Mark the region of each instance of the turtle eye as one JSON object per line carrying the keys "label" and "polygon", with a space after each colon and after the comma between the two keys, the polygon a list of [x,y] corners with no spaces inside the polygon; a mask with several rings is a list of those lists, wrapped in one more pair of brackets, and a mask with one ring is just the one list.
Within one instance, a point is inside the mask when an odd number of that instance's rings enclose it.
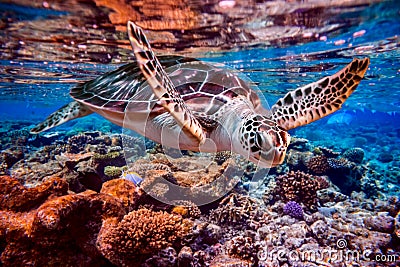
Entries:
{"label": "turtle eye", "polygon": [[260,148],[262,148],[263,143],[263,139],[262,134],[261,134],[257,132],[255,136],[255,145]]}

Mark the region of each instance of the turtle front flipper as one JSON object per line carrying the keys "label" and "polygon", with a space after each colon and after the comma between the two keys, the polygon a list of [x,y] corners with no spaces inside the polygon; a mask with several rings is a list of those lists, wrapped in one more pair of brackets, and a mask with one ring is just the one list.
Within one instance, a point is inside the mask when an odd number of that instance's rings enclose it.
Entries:
{"label": "turtle front flipper", "polygon": [[175,88],[171,80],[165,72],[153,51],[142,29],[129,20],[128,22],[128,35],[136,57],[139,66],[142,72],[153,91],[154,95],[159,99],[160,103],[174,118],[186,134],[195,137],[201,145],[204,143],[206,137],[204,132],[202,126],[185,104],[179,93]]}
{"label": "turtle front flipper", "polygon": [[71,120],[91,114],[93,112],[83,105],[76,101],[73,101],[58,110],[53,113],[42,122],[30,130],[30,133],[37,134],[44,131],[64,123]]}
{"label": "turtle front flipper", "polygon": [[362,79],[369,65],[369,57],[362,59],[355,59],[344,68],[332,76],[326,77],[320,80],[297,89],[288,93],[274,104],[271,109],[272,114],[271,119],[275,120],[278,125],[287,130],[300,126],[305,125],[326,116],[340,109],[344,102],[356,88]]}

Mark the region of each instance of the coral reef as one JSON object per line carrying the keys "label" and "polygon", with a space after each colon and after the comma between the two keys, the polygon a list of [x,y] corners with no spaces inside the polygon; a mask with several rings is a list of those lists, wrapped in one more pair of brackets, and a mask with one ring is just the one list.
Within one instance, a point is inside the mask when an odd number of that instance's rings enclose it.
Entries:
{"label": "coral reef", "polygon": [[15,179],[9,176],[0,176],[0,209],[5,210],[19,211],[20,212],[29,210],[34,207],[36,207],[49,198],[63,195],[67,193],[68,187],[67,183],[63,180],[59,178],[55,177],[50,179],[38,186],[34,188],[27,188],[23,186]]}
{"label": "coral reef", "polygon": [[126,166],[121,167],[111,166],[105,166],[104,171],[104,175],[106,175],[109,179],[118,178],[122,176],[124,170],[126,170]]}
{"label": "coral reef", "polygon": [[176,206],[170,211],[174,214],[178,214],[185,218],[199,218],[201,214],[201,211],[198,206],[194,203],[190,201],[186,200],[179,200],[172,203]]}
{"label": "coral reef", "polygon": [[[144,209],[134,210],[140,202],[141,192],[133,183],[124,179],[113,180],[105,183],[100,193],[88,191],[77,194],[67,192],[67,182],[59,178],[51,179],[34,188],[25,188],[15,179],[8,176],[1,176],[0,213],[0,242],[2,246],[1,261],[4,266],[24,266],[29,265],[38,266],[69,265],[108,266],[108,260],[115,261],[114,256],[119,259],[116,264],[121,264],[125,256],[134,265],[138,264],[138,259],[129,257],[133,255],[152,254],[171,245],[178,249],[183,246],[183,238],[192,232],[193,222],[178,215]],[[117,250],[112,249],[107,245],[112,243]],[[128,250],[131,243],[132,250]],[[125,250],[117,247],[122,246]]]}
{"label": "coral reef", "polygon": [[[255,191],[249,190],[256,167],[227,153],[218,153],[214,158],[186,151],[180,158],[168,158],[158,153],[156,145],[144,159],[136,159],[127,169],[124,158],[126,150],[133,155],[144,141],[118,134],[104,134],[100,132],[88,132],[78,135],[50,133],[33,138],[22,131],[19,139],[14,141],[5,134],[1,135],[7,140],[20,144],[36,145],[41,147],[4,146],[1,156],[3,171],[18,177],[0,176],[0,265],[5,266],[191,266],[338,266],[324,254],[318,261],[294,258],[288,260],[270,257],[265,252],[280,251],[286,256],[301,253],[338,250],[338,241],[347,241],[343,253],[355,251],[371,251],[371,258],[377,255],[390,255],[400,259],[400,200],[383,190],[397,190],[399,168],[398,153],[396,149],[390,152],[394,159],[379,158],[386,148],[374,151],[365,146],[361,149],[340,147],[336,151],[303,139],[295,139],[289,150],[286,163],[269,171],[259,171],[260,181]],[[200,207],[193,201],[177,199],[169,185],[180,185],[190,197],[225,196],[218,200]],[[220,185],[206,186],[217,179],[223,179],[225,183],[241,181],[229,190]],[[357,266],[376,266],[382,263],[360,259]],[[397,262],[387,262],[381,266],[396,266]],[[264,195],[264,203],[258,199]]]}
{"label": "coral reef", "polygon": [[[31,265],[38,266],[61,265],[73,265],[80,261],[90,265],[105,264],[105,259],[93,245],[103,220],[112,217],[121,219],[124,213],[120,202],[110,196],[89,191],[78,194],[66,194],[66,182],[59,179],[51,180],[38,187],[29,189],[21,187],[14,178],[3,177],[7,182],[2,189],[10,188],[13,192],[11,201],[6,204],[7,210],[1,209],[0,238],[4,245],[4,249],[1,255],[1,261],[6,266],[22,266]],[[22,206],[18,203],[28,203]],[[15,212],[21,209],[25,212]],[[38,192],[37,197],[34,193]]]}
{"label": "coral reef", "polygon": [[229,255],[233,255],[237,257],[248,261],[256,265],[258,262],[258,258],[257,253],[262,250],[261,249],[262,245],[260,242],[255,242],[253,238],[246,236],[239,235],[234,237],[230,240],[227,241],[225,245],[227,252]]}
{"label": "coral reef", "polygon": [[100,193],[106,194],[114,197],[121,202],[126,211],[129,212],[137,208],[141,204],[140,199],[145,193],[132,182],[125,179],[115,179],[105,182],[102,186]]}

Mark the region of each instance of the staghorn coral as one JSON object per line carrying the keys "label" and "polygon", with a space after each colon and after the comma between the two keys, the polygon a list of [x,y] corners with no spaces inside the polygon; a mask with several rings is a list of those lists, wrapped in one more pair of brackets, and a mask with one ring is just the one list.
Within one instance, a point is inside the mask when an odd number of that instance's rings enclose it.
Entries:
{"label": "staghorn coral", "polygon": [[350,161],[356,163],[362,163],[364,156],[364,150],[361,148],[352,148],[347,150],[343,153],[342,157],[345,158]]}
{"label": "staghorn coral", "polygon": [[182,245],[182,239],[191,233],[193,224],[189,219],[184,219],[180,216],[161,211],[157,212],[147,209],[139,209],[129,213],[120,221],[113,219],[104,222],[103,227],[100,232],[96,245],[103,255],[113,263],[119,266],[136,264],[141,257],[155,252],[170,246],[179,249]]}
{"label": "staghorn coral", "polygon": [[292,172],[282,175],[276,177],[276,185],[274,195],[286,202],[289,201],[295,201],[303,204],[309,208],[315,208],[317,201],[317,190],[319,190],[319,184],[317,180],[312,175],[304,173],[300,171]]}
{"label": "staghorn coral", "polygon": [[313,174],[318,174],[318,175],[322,174],[326,174],[330,169],[330,164],[329,166],[328,160],[326,156],[315,156],[310,159],[309,160],[306,164],[307,169]]}

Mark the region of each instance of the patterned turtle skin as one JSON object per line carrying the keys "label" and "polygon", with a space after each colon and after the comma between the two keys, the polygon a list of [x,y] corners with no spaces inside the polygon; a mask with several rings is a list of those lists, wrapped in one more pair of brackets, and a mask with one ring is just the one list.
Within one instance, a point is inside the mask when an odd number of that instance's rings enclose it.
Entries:
{"label": "patterned turtle skin", "polygon": [[142,29],[133,23],[128,21],[128,33],[137,61],[123,66],[86,83],[79,84],[70,90],[74,101],[52,114],[43,122],[31,129],[31,133],[38,133],[75,118],[82,117],[94,112],[99,114],[115,124],[131,129],[165,146],[194,151],[213,152],[230,150],[243,156],[262,167],[273,167],[283,162],[290,139],[287,130],[306,124],[328,115],[341,108],[342,104],[357,87],[368,68],[369,58],[355,59],[338,73],[292,91],[277,101],[270,110],[264,109],[257,94],[246,82],[230,71],[192,58],[176,56],[164,56],[156,57]]}

